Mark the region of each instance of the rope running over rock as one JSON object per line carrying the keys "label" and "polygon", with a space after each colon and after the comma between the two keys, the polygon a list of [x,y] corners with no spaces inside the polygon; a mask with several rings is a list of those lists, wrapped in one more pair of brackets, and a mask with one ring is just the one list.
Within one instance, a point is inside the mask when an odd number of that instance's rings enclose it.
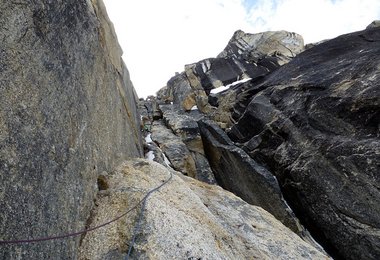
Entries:
{"label": "rope running over rock", "polygon": [[[130,256],[131,253],[135,243],[136,237],[138,233],[140,230],[141,223],[146,204],[148,198],[153,192],[157,191],[162,187],[168,183],[172,178],[173,176],[173,174],[170,170],[170,176],[167,180],[157,187],[148,192],[144,198],[142,199],[143,203],[142,203],[140,212],[139,217],[135,226],[133,234],[129,247],[128,253],[126,257],[125,256],[125,260],[129,260]],[[141,202],[140,200],[139,205]]]}
{"label": "rope running over rock", "polygon": [[8,240],[0,240],[0,245],[15,244],[20,244],[33,243],[45,241],[61,239],[78,236],[98,229],[117,221],[128,214],[135,209],[143,202],[138,222],[134,231],[134,232],[130,248],[127,256],[127,260],[130,254],[131,249],[134,244],[137,231],[140,227],[140,223],[142,218],[143,211],[145,207],[147,198],[154,192],[158,190],[165,185],[171,180],[173,176],[170,171],[170,177],[164,182],[155,188],[149,191],[137,204],[127,211],[121,215],[109,221],[97,226],[80,231],[71,233],[54,236],[44,237],[32,239]]}

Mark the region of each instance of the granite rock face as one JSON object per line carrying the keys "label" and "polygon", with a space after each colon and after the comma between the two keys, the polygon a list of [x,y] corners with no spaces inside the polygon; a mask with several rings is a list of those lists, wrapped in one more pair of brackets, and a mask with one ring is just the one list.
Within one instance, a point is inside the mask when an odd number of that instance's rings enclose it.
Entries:
{"label": "granite rock face", "polygon": [[[177,171],[201,181],[211,184],[215,183],[215,178],[208,161],[206,158],[197,122],[198,119],[203,118],[203,115],[196,111],[186,114],[175,112],[172,105],[165,105],[163,104],[159,106],[162,113],[162,119],[153,119],[148,123],[144,123],[144,125],[151,125],[148,132],[153,142],[158,145],[160,151],[151,145],[148,145],[148,152],[153,152],[155,161],[165,164],[163,160],[160,159],[164,154],[172,167]],[[144,101],[151,104],[151,101]]]}
{"label": "granite rock face", "polygon": [[[97,177],[103,171],[108,171],[127,158],[142,156],[140,128],[136,105],[136,94],[130,81],[128,71],[121,59],[122,52],[117,42],[112,25],[108,19],[102,1],[69,0],[65,1],[43,1],[1,1],[0,34],[2,41],[0,50],[0,240],[29,239],[56,235],[79,230],[84,228],[93,204],[93,199],[97,191]],[[75,259],[79,238],[21,245],[0,246],[0,259]]]}
{"label": "granite rock face", "polygon": [[244,111],[237,116],[239,122],[231,128],[229,136],[259,163],[267,167],[278,179],[285,197],[298,216],[314,235],[334,256],[346,259],[380,259],[380,253],[380,138],[380,66],[380,27],[375,27],[360,32],[344,35],[332,40],[327,41],[307,50],[273,73],[261,84],[249,84],[243,93],[250,104],[241,106],[237,110]]}
{"label": "granite rock face", "polygon": [[[184,176],[180,173],[172,172],[173,176],[172,180],[149,198],[145,208],[144,215],[130,259],[249,259],[253,258],[262,259],[329,259],[329,257],[301,239],[263,209],[250,205],[234,195],[214,185],[209,185]],[[97,201],[97,206],[94,212],[94,222],[90,225],[95,225],[106,222],[110,217],[119,215],[135,205],[148,191],[156,187],[170,177],[170,171],[162,165],[140,159],[126,162],[114,172],[107,176],[108,189],[100,192]],[[137,214],[134,210],[130,215],[112,224],[107,228],[86,235],[79,250],[79,259],[124,259],[131,241],[132,231],[136,224]]]}

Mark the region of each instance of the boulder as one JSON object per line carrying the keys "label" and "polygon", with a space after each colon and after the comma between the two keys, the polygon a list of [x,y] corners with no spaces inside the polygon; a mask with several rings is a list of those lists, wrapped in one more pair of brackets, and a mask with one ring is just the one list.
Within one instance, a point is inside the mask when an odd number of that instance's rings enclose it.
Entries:
{"label": "boulder", "polygon": [[[160,99],[159,99],[154,96],[149,96],[145,99],[141,98],[138,102],[138,108],[140,116],[140,122],[141,130],[145,138],[151,131],[153,121],[162,119],[163,115],[162,111],[160,107],[162,104],[163,106],[167,105],[165,102]],[[172,104],[168,106],[172,107]]]}
{"label": "boulder", "polygon": [[[140,159],[127,162],[107,176],[108,189],[100,192],[96,202],[97,206],[93,212],[93,221],[90,226],[98,225],[103,223],[133,207],[148,192],[173,176],[167,184],[148,198],[140,227],[136,232],[137,236],[129,259],[259,259],[330,259],[327,255],[305,242],[283,225],[270,214],[261,208],[250,205],[234,195],[214,185],[209,185],[173,172],[159,164]],[[136,225],[137,211],[132,211],[130,214],[104,228],[86,234],[79,250],[79,259],[124,259],[131,244],[131,237]]]}
{"label": "boulder", "polygon": [[173,95],[170,91],[171,89],[167,86],[165,86],[158,90],[156,94],[157,99],[158,99],[165,103],[169,103],[173,101]]}
{"label": "boulder", "polygon": [[[32,239],[63,234],[84,229],[97,191],[97,176],[104,171],[109,171],[125,159],[142,155],[141,138],[136,104],[137,98],[127,70],[121,59],[122,52],[119,46],[111,23],[108,18],[101,0],[85,1],[69,0],[65,1],[40,1],[1,1],[0,36],[2,40],[0,50],[0,240],[11,240]],[[0,245],[0,259],[76,259],[80,237],[35,243],[7,245]]]}
{"label": "boulder", "polygon": [[380,143],[379,139],[380,107],[380,72],[379,68],[380,46],[380,27],[341,36],[322,43],[302,53],[268,77],[264,82],[258,85],[251,85],[252,89],[246,91],[246,98],[251,101],[229,133],[230,138],[237,143],[259,163],[266,166],[277,178],[286,199],[297,215],[315,237],[334,257],[348,259],[380,259],[380,164]]}

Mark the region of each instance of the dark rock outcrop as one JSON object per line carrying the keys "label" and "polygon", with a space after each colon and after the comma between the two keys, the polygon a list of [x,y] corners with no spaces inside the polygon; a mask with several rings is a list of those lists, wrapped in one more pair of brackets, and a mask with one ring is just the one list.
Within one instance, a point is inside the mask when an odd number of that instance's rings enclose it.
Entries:
{"label": "dark rock outcrop", "polygon": [[278,179],[285,197],[298,216],[321,243],[337,257],[348,259],[380,259],[380,253],[380,128],[380,69],[380,27],[337,37],[307,50],[273,73],[261,84],[250,84],[243,94],[250,102],[248,106],[240,106],[241,115],[237,124],[232,127],[228,135],[259,163],[267,167]]}
{"label": "dark rock outcrop", "polygon": [[164,96],[166,100],[172,100],[177,109],[189,111],[195,104],[202,113],[209,113],[211,109],[208,103],[208,96],[211,90],[234,82],[246,78],[260,78],[273,71],[290,60],[296,55],[304,50],[304,45],[302,37],[300,35],[283,31],[252,34],[245,33],[237,30],[223,52],[216,58],[210,58],[191,64],[185,66],[185,71],[171,78],[165,88],[159,91],[160,96]]}
{"label": "dark rock outcrop", "polygon": [[[101,172],[110,170],[126,158],[142,156],[141,139],[136,104],[137,99],[127,70],[121,59],[122,52],[118,44],[111,24],[101,1],[68,0],[64,1],[42,1],[0,1],[0,36],[2,40],[0,48],[0,240],[30,239],[58,235],[84,229],[97,191],[97,177]],[[0,245],[0,259],[77,259],[76,250],[81,237],[20,245]]]}

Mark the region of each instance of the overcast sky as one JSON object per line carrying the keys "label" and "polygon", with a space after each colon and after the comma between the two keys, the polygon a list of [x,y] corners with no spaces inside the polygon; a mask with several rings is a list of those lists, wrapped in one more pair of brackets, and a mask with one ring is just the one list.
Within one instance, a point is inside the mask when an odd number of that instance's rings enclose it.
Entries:
{"label": "overcast sky", "polygon": [[372,20],[380,20],[380,0],[103,0],[107,8],[108,14],[115,27],[119,42],[124,52],[123,58],[131,74],[131,79],[140,98],[153,94],[162,87],[177,72],[182,72],[185,64],[193,63],[205,58],[214,57],[222,51],[235,31],[239,29],[250,33],[254,33],[272,30],[285,30],[298,33],[302,35],[306,43],[314,42],[338,36],[342,34],[364,29]]}

